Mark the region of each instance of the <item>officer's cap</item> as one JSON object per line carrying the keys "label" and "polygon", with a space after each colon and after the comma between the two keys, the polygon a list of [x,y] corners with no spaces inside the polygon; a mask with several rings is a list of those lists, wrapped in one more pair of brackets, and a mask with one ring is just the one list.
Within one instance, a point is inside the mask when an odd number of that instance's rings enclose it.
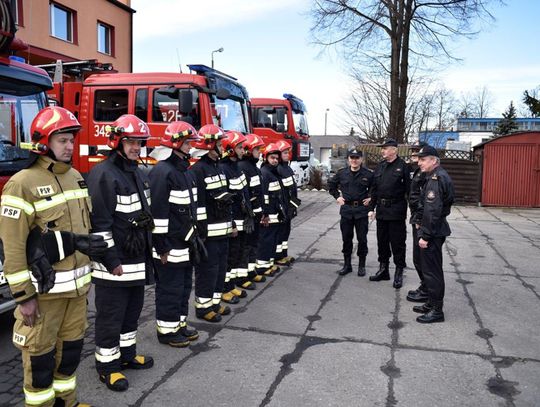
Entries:
{"label": "officer's cap", "polygon": [[436,149],[433,147],[429,145],[427,145],[420,150],[418,154],[418,157],[425,157],[430,156],[439,157],[439,155]]}
{"label": "officer's cap", "polygon": [[398,147],[398,144],[396,140],[391,138],[387,139],[386,139],[383,144],[377,145],[377,147],[394,147]]}
{"label": "officer's cap", "polygon": [[428,143],[421,141],[420,141],[415,144],[411,145],[410,148],[411,150],[415,150],[419,151],[420,150],[424,147],[428,146]]}
{"label": "officer's cap", "polygon": [[353,147],[348,150],[347,157],[362,157],[363,155],[362,151],[358,149],[356,148],[358,147]]}

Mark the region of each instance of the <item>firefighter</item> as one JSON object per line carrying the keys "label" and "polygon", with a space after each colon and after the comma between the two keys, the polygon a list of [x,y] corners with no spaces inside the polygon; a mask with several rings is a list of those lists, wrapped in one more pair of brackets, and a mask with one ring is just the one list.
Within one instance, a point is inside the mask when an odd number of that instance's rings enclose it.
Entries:
{"label": "firefighter", "polygon": [[287,220],[282,223],[276,251],[276,264],[280,266],[288,266],[294,262],[294,257],[288,255],[288,240],[291,230],[291,222],[293,218],[297,216],[297,211],[300,205],[301,201],[298,197],[298,190],[296,182],[294,178],[294,172],[290,166],[290,160],[292,152],[292,146],[286,140],[281,140],[277,142],[280,152],[280,160],[278,166],[278,174],[280,175],[284,191],[287,213]]}
{"label": "firefighter", "polygon": [[275,143],[269,143],[265,149],[265,160],[261,168],[262,180],[262,187],[264,199],[262,206],[261,226],[257,252],[256,268],[257,274],[273,277],[280,268],[274,265],[280,229],[280,224],[287,220],[286,208],[286,204],[281,181],[278,171],[278,166],[280,154],[279,146]]}
{"label": "firefighter", "polygon": [[190,169],[196,180],[198,201],[197,217],[199,233],[204,240],[208,256],[195,266],[195,299],[196,317],[211,322],[220,322],[223,315],[227,315],[231,313],[230,307],[221,305],[222,294],[227,270],[228,246],[228,238],[237,234],[237,230],[233,230],[232,217],[232,194],[227,191],[227,179],[218,165],[222,152],[222,140],[224,133],[222,129],[215,125],[204,125],[199,131],[199,139],[191,145],[204,153]]}
{"label": "firefighter", "polygon": [[418,154],[419,160],[418,164],[421,170],[425,175],[425,183],[421,191],[417,217],[420,221],[418,227],[418,243],[420,250],[421,268],[428,297],[427,303],[413,307],[413,312],[424,314],[415,319],[420,323],[429,323],[444,322],[443,306],[445,290],[442,247],[446,239],[451,233],[446,217],[450,214],[455,194],[452,180],[446,171],[440,165],[440,159],[437,150],[430,145],[422,147]]}
{"label": "firefighter", "polygon": [[420,252],[420,248],[418,245],[417,227],[422,219],[418,219],[418,211],[420,204],[421,190],[426,180],[425,173],[423,173],[418,165],[418,154],[419,150],[428,145],[424,142],[420,142],[410,147],[411,153],[411,169],[415,169],[411,173],[411,180],[409,198],[409,207],[411,215],[409,223],[412,225],[413,247],[413,263],[420,280],[420,284],[418,288],[414,290],[410,290],[407,295],[407,300],[413,302],[424,302],[428,300],[423,274],[421,269]]}
{"label": "firefighter", "polygon": [[112,150],[106,159],[94,167],[89,174],[88,183],[93,206],[91,216],[93,233],[103,236],[108,243],[109,248],[102,261],[93,263],[92,281],[95,285],[95,295],[96,317],[95,323],[96,367],[100,379],[112,391],[125,391],[129,385],[126,377],[120,370],[127,369],[147,369],[153,367],[153,358],[136,354],[136,340],[138,321],[143,305],[145,284],[153,283],[153,272],[151,242],[151,232],[154,226],[150,211],[150,186],[147,176],[137,167],[141,149],[150,135],[147,124],[135,116],[126,114],[118,118],[112,125],[107,127],[108,145]]}
{"label": "firefighter", "polygon": [[222,142],[223,158],[219,163],[220,168],[226,176],[229,192],[234,194],[232,207],[233,223],[233,229],[238,229],[238,236],[229,238],[228,265],[222,299],[227,303],[235,298],[244,298],[248,295],[244,289],[252,290],[256,288],[254,283],[248,279],[248,264],[247,253],[244,249],[247,240],[253,231],[254,215],[252,210],[246,176],[241,171],[238,165],[238,160],[242,158],[244,153],[243,143],[247,140],[242,133],[235,131],[225,132],[225,137]]}
{"label": "firefighter", "polygon": [[265,145],[262,139],[258,135],[252,134],[247,134],[245,143],[243,143],[245,154],[238,164],[239,167],[245,175],[247,180],[251,206],[255,215],[254,222],[254,230],[249,236],[244,247],[244,255],[248,262],[248,278],[254,282],[262,282],[266,281],[265,276],[257,274],[256,267],[256,259],[262,209],[262,204],[264,200],[261,183],[261,172],[257,165],[261,153],[260,149]]}
{"label": "firefighter", "polygon": [[399,290],[402,286],[404,269],[406,265],[406,244],[407,230],[406,226],[407,208],[407,199],[410,188],[410,167],[398,154],[398,143],[393,139],[387,139],[383,144],[379,145],[383,159],[377,166],[374,172],[374,178],[372,186],[369,218],[373,219],[376,215],[377,227],[377,238],[379,269],[375,275],[370,276],[369,281],[390,280],[389,267],[389,260],[392,255],[396,266],[394,276],[393,287]]}
{"label": "firefighter", "polygon": [[[71,165],[75,137],[82,127],[72,113],[61,107],[47,107],[39,112],[31,124],[32,150],[29,167],[13,175],[3,189],[0,212],[0,235],[5,253],[4,272],[16,303],[13,344],[22,351],[24,378],[23,388],[26,406],[82,406],[76,399],[76,370],[79,364],[87,321],[87,295],[90,285],[91,270],[89,258],[79,252],[75,252],[72,239],[66,240],[66,232],[88,235],[90,227],[88,189],[82,176]],[[48,231],[54,231],[55,255],[49,246],[51,257],[47,258],[40,235]]]}
{"label": "firefighter", "polygon": [[153,150],[151,156],[159,161],[149,174],[153,202],[151,209],[155,225],[153,233],[153,251],[154,263],[157,273],[155,295],[157,334],[158,342],[175,347],[185,347],[199,336],[197,331],[187,327],[188,306],[192,285],[194,253],[198,236],[196,227],[197,193],[195,181],[187,170],[190,164],[189,160],[190,142],[197,139],[197,132],[189,123],[177,121],[168,125],[160,141],[161,146]]}

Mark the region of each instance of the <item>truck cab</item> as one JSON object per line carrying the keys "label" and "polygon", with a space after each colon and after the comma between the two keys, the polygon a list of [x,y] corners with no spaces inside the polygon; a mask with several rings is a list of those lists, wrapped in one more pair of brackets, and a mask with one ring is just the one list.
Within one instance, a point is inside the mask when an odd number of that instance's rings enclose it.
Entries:
{"label": "truck cab", "polygon": [[[12,175],[27,166],[30,154],[29,150],[20,148],[21,143],[31,143],[30,126],[37,113],[47,105],[46,91],[52,88],[52,82],[45,71],[26,64],[15,57],[0,56],[0,191]],[[0,313],[11,310],[16,305],[12,298],[9,287],[3,273],[3,251],[0,245]]]}
{"label": "truck cab", "polygon": [[299,186],[304,186],[309,182],[310,170],[310,166],[309,161],[311,153],[311,148],[309,140],[309,133],[307,117],[307,110],[302,100],[291,94],[284,94],[283,99],[263,98],[252,98],[251,101],[253,128],[254,133],[262,137],[266,144],[282,140],[288,141],[292,146],[292,152],[291,167],[295,174],[296,181]]}
{"label": "truck cab", "polygon": [[[206,124],[215,124],[226,130],[235,130],[245,133],[251,132],[249,116],[249,97],[245,88],[233,77],[203,65],[188,65],[192,73],[103,73],[93,74],[81,81],[59,83],[55,81],[55,88],[49,93],[49,97],[62,106],[73,112],[83,126],[76,140],[74,166],[83,173],[87,173],[94,164],[104,159],[104,153],[107,148],[106,127],[123,114],[133,114],[148,123],[151,133],[146,149],[148,153],[159,144],[159,140],[169,123],[176,120],[182,120],[190,123],[197,129]],[[146,161],[153,163],[149,157]]]}

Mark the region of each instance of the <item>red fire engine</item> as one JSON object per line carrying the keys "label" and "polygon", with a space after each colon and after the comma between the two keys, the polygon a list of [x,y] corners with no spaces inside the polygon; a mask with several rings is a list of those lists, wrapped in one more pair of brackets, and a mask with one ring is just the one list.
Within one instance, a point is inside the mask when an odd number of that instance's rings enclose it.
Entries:
{"label": "red fire engine", "polygon": [[291,143],[293,155],[291,163],[291,166],[295,173],[297,184],[301,186],[309,182],[311,149],[309,141],[309,133],[307,121],[307,110],[302,100],[291,94],[283,94],[284,99],[258,98],[251,98],[251,104],[254,133],[262,137],[266,144],[285,139]]}

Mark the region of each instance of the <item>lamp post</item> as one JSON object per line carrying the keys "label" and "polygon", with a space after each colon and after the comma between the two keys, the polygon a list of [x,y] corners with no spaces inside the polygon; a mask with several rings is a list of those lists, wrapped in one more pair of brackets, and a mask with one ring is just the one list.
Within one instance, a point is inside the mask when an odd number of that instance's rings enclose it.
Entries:
{"label": "lamp post", "polygon": [[214,68],[214,53],[218,52],[220,53],[224,51],[224,49],[225,48],[221,47],[220,48],[211,52],[211,67]]}
{"label": "lamp post", "polygon": [[327,134],[327,121],[328,111],[331,109],[327,108],[326,108],[325,113],[325,117],[324,132],[325,137]]}

